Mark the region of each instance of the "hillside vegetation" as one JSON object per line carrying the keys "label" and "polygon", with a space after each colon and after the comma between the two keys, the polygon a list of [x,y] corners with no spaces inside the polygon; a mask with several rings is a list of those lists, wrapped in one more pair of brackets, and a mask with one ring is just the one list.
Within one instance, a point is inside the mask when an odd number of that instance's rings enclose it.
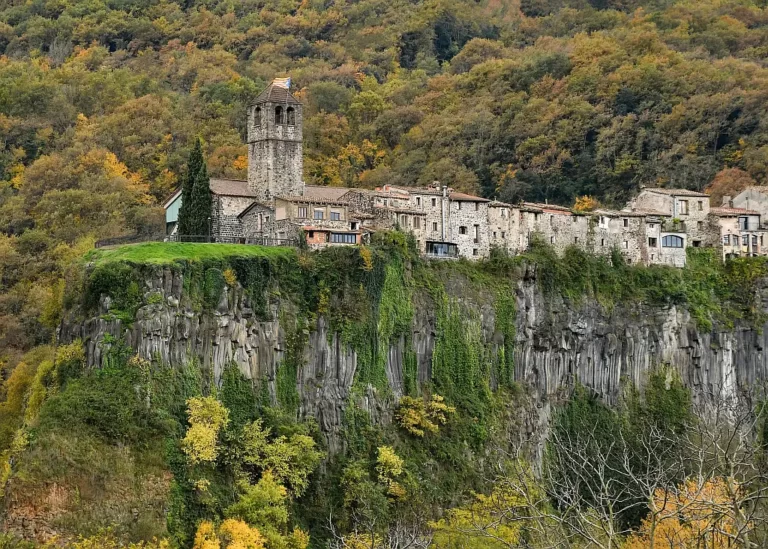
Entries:
{"label": "hillside vegetation", "polygon": [[768,9],[762,0],[644,1],[609,0],[355,1],[286,0],[206,1],[33,0],[0,3],[0,348],[11,354],[49,341],[61,300],[61,277],[96,238],[162,231],[162,213],[157,205],[178,183],[196,136],[202,136],[211,176],[244,177],[246,165],[245,107],[274,76],[292,75],[294,92],[305,104],[305,178],[308,183],[373,187],[381,183],[422,184],[437,179],[461,189],[513,201],[519,197],[570,204],[576,196],[589,194],[608,204],[620,204],[643,184],[704,188],[717,174],[722,195],[751,182],[766,183],[768,84]]}
{"label": "hillside vegetation", "polygon": [[[768,518],[763,502],[767,482],[764,407],[725,410],[715,426],[696,416],[691,397],[672,367],[660,365],[649,373],[640,392],[627,383],[617,409],[610,409],[580,385],[556,411],[540,474],[531,467],[539,435],[534,418],[542,401],[515,380],[516,287],[524,273],[535,272],[542,291],[560,311],[593,301],[628,312],[642,303],[642,312],[674,305],[690,310],[700,326],[764,323],[757,291],[768,270],[765,258],[745,258],[724,264],[714,261],[709,250],[691,250],[687,268],[633,266],[571,248],[561,259],[543,244],[518,258],[496,255],[485,262],[425,262],[416,255],[414,241],[402,233],[378,233],[372,247],[340,247],[314,252],[253,247],[187,244],[150,243],[92,252],[65,294],[70,324],[95,319],[128,327],[176,301],[166,312],[183,318],[189,313],[215,321],[224,310],[246,299],[251,325],[256,332],[277,322],[285,335],[282,361],[249,380],[233,361],[216,374],[206,361],[193,358],[179,365],[141,358],[120,339],[120,328],[95,340],[40,346],[26,353],[2,386],[0,402],[0,495],[7,535],[0,534],[0,548],[32,548],[15,535],[44,540],[55,534],[70,549],[115,548],[122,543],[134,548],[265,549],[347,548],[400,549],[391,538],[416,540],[414,547],[439,549],[559,547],[568,538],[576,548],[658,547],[646,541],[657,530],[687,540],[681,547],[747,547],[733,539],[767,540]],[[331,450],[323,422],[302,413],[305,397],[331,382],[316,376],[309,384],[302,356],[319,317],[357,357],[349,394],[333,405],[343,407],[337,452]],[[413,322],[426,306],[434,318],[434,346],[427,370],[418,366]],[[397,402],[388,375],[390,345],[403,346],[401,397]],[[146,285],[171,270],[180,282],[178,298]],[[101,369],[86,369],[84,346],[96,345],[104,357]],[[738,447],[716,445],[712,435],[739,440]],[[494,344],[483,337],[491,317]],[[753,437],[733,437],[749,429]],[[718,522],[707,520],[716,510]]]}

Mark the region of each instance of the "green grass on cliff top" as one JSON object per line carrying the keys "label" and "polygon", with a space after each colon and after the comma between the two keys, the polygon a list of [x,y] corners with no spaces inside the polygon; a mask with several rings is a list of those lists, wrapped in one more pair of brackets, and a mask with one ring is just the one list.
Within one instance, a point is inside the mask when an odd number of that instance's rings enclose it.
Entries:
{"label": "green grass on cliff top", "polygon": [[284,247],[270,247],[234,244],[154,242],[149,242],[110,248],[104,248],[92,250],[85,256],[85,260],[99,264],[117,261],[157,264],[169,264],[179,260],[188,260],[219,259],[237,257],[270,257],[289,256],[295,254],[295,249]]}

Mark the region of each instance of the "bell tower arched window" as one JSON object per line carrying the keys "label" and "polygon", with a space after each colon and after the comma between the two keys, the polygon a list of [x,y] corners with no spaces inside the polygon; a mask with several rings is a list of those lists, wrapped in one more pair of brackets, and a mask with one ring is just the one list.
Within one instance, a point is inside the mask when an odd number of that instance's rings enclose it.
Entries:
{"label": "bell tower arched window", "polygon": [[278,124],[283,124],[285,123],[284,118],[284,114],[283,109],[281,106],[277,106],[276,108],[275,106],[275,123]]}
{"label": "bell tower arched window", "polygon": [[255,108],[254,117],[254,122],[256,126],[261,126],[261,110],[260,106]]}
{"label": "bell tower arched window", "polygon": [[287,117],[287,124],[290,125],[295,125],[295,111],[293,107],[288,107],[286,111]]}

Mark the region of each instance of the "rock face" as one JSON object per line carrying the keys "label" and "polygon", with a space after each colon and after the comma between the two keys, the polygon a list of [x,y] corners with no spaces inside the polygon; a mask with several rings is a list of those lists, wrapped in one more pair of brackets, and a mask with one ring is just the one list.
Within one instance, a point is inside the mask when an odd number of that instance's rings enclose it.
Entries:
{"label": "rock face", "polygon": [[[718,391],[732,396],[768,378],[768,365],[764,351],[768,331],[743,328],[701,331],[686,309],[674,307],[656,308],[640,305],[618,306],[609,312],[592,300],[576,305],[540,293],[532,266],[522,271],[516,289],[516,340],[514,344],[515,379],[527,387],[539,409],[540,422],[548,416],[549,404],[558,397],[562,387],[576,380],[598,392],[607,401],[616,402],[624,379],[641,385],[650,369],[665,363],[677,369],[697,401],[705,400]],[[195,359],[218,380],[224,367],[233,361],[247,378],[267,383],[272,397],[276,398],[276,373],[286,355],[286,327],[278,320],[288,304],[276,299],[271,302],[271,320],[260,320],[255,316],[244,290],[225,288],[215,310],[204,313],[196,312],[183,292],[183,273],[159,267],[145,283],[145,303],[130,326],[108,315],[109,299],[102,298],[100,315],[80,321],[70,316],[61,326],[61,341],[84,340],[89,367],[99,367],[106,356],[105,334],[123,338],[124,343],[146,359],[156,358],[175,366]],[[299,416],[315,417],[332,450],[340,450],[342,421],[358,365],[357,353],[343,344],[322,315],[303,335],[305,341],[296,380],[300,399]],[[391,391],[385,395],[370,387],[354,395],[375,421],[390,421],[393,401],[404,392],[404,364],[409,346],[416,358],[418,380],[427,382],[431,377],[432,354],[439,335],[436,306],[427,294],[415,292],[411,340],[401,337],[392,341],[386,355],[386,371]],[[496,356],[505,339],[495,328],[494,301],[457,283],[446,287],[449,298],[461,304],[467,315],[479,321],[481,342]]]}

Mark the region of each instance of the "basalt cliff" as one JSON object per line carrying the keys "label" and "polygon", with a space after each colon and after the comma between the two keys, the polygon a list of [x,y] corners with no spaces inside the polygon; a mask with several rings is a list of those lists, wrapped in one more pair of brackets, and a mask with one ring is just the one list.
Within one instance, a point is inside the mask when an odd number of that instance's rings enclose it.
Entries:
{"label": "basalt cliff", "polygon": [[[683,300],[668,298],[651,302],[619,297],[608,304],[596,295],[572,299],[542,287],[540,281],[548,265],[525,260],[502,272],[475,278],[477,268],[463,264],[420,265],[417,270],[398,259],[395,268],[386,267],[380,275],[378,295],[349,298],[357,291],[367,291],[344,273],[319,281],[318,300],[304,313],[284,288],[277,270],[257,288],[237,282],[220,284],[217,295],[208,295],[209,306],[200,305],[200,289],[191,290],[190,278],[200,278],[201,270],[177,265],[131,267],[140,295],[133,316],[127,320],[115,312],[115,299],[104,293],[95,296],[95,307],[74,309],[60,327],[61,341],[83,340],[89,367],[100,367],[115,340],[146,359],[177,366],[194,360],[218,382],[225,367],[234,363],[245,377],[266,388],[273,402],[279,402],[280,373],[290,361],[289,381],[295,383],[297,416],[315,418],[334,452],[340,450],[345,408],[353,397],[378,423],[391,421],[393,404],[412,386],[440,382],[441,376],[460,386],[462,374],[484,376],[492,389],[505,382],[524,387],[533,405],[527,427],[534,430],[546,420],[551,405],[576,381],[591,389],[609,403],[616,403],[626,381],[641,387],[650,370],[664,365],[676,370],[696,400],[704,402],[716,395],[736,396],[752,390],[768,378],[768,357],[764,352],[768,335],[760,313],[768,310],[768,290],[759,279],[751,286],[753,320],[729,322],[729,315],[741,316],[736,309],[723,308],[721,319],[703,323]],[[201,277],[220,276],[219,268],[209,267]],[[369,329],[349,329],[355,323],[367,324]],[[670,276],[691,276],[669,269]],[[455,371],[435,372],[456,366]],[[471,366],[451,364],[470,361]]]}

